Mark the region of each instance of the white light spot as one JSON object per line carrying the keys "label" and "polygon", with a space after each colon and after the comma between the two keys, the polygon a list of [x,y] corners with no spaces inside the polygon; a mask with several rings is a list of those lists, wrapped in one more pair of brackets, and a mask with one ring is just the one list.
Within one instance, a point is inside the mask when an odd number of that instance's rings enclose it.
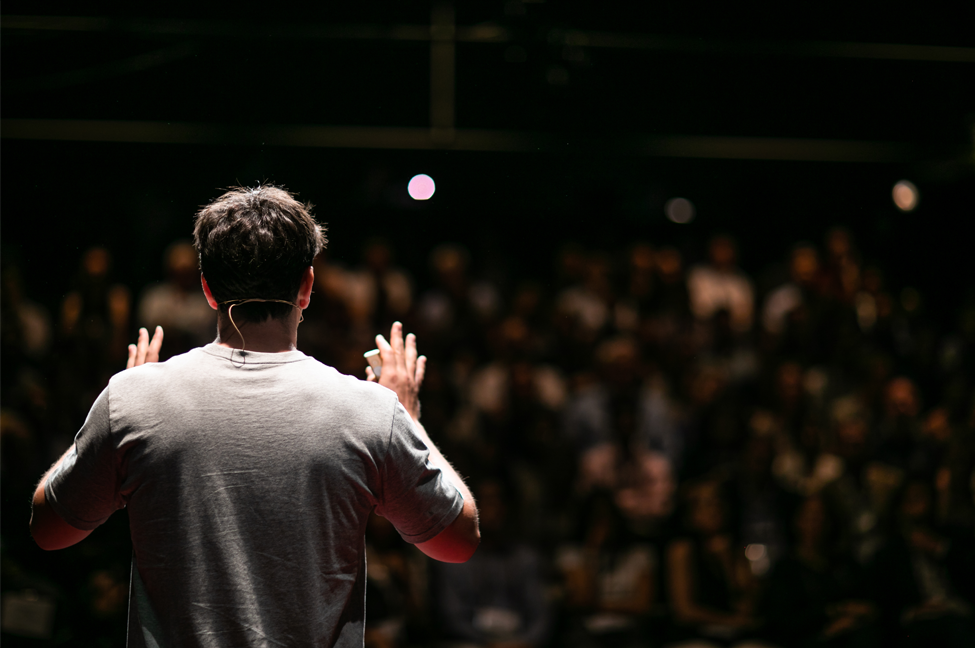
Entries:
{"label": "white light spot", "polygon": [[762,558],[766,557],[767,549],[764,544],[748,544],[745,549],[745,555],[748,560],[753,561],[761,560]]}
{"label": "white light spot", "polygon": [[745,549],[745,555],[749,562],[751,572],[756,576],[760,577],[765,575],[768,572],[771,565],[771,560],[765,544],[748,544]]}
{"label": "white light spot", "polygon": [[892,197],[895,204],[901,211],[907,212],[915,209],[919,201],[919,192],[915,185],[909,181],[905,180],[901,180],[894,185],[892,192]]}
{"label": "white light spot", "polygon": [[682,224],[689,223],[695,217],[695,210],[693,204],[687,199],[678,197],[668,201],[665,206],[665,213],[668,219],[675,223]]}
{"label": "white light spot", "polygon": [[418,174],[411,179],[408,185],[408,194],[415,200],[428,200],[435,194],[435,184],[432,178],[425,174]]}

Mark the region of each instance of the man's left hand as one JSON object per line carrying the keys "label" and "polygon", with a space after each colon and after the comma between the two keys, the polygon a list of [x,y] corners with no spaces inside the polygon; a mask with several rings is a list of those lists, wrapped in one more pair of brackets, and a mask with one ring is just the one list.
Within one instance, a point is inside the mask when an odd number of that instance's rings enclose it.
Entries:
{"label": "man's left hand", "polygon": [[146,328],[140,328],[137,343],[128,345],[128,358],[126,367],[127,369],[147,363],[159,362],[159,354],[163,339],[163,330],[161,326],[156,326],[151,342]]}

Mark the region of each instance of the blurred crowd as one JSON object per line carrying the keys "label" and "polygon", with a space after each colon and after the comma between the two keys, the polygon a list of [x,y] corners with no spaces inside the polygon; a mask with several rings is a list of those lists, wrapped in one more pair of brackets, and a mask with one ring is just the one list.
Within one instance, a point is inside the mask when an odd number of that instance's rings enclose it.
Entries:
{"label": "blurred crowd", "polygon": [[[883,268],[864,263],[849,232],[836,227],[820,243],[802,242],[781,251],[781,263],[753,277],[740,270],[736,240],[724,234],[712,237],[690,264],[687,250],[635,242],[620,250],[596,250],[568,243],[558,250],[550,277],[524,278],[505,259],[478,260],[460,245],[444,244],[430,252],[428,275],[398,267],[393,243],[377,239],[366,243],[360,264],[343,266],[324,254],[315,260],[316,291],[299,330],[299,349],[344,372],[364,378],[364,354],[393,321],[402,320],[430,361],[421,394],[423,425],[473,487],[481,512],[482,546],[463,566],[433,563],[401,540],[385,519],[374,516],[368,528],[367,647],[423,646],[539,647],[794,646],[975,646],[975,305],[960,298],[948,317],[934,317],[918,289],[886,285]],[[216,321],[200,290],[197,257],[188,242],[176,242],[165,252],[165,280],[136,294],[113,272],[110,250],[88,249],[55,313],[32,302],[14,264],[4,265],[2,300],[2,555],[4,599],[42,618],[30,629],[4,626],[5,638],[46,633],[54,644],[123,645],[130,546],[123,512],[73,550],[46,555],[32,545],[27,529],[30,496],[39,476],[71,442],[95,397],[123,362],[137,326],[164,326],[164,357],[213,341]]]}

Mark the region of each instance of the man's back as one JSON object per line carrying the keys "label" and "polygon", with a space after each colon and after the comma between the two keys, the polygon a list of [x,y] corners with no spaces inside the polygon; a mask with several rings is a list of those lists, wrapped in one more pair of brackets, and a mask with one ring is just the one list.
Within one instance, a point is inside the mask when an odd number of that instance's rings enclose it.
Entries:
{"label": "man's back", "polygon": [[369,512],[376,506],[411,543],[432,539],[456,518],[464,502],[459,494],[426,460],[427,450],[392,392],[338,373],[301,353],[246,353],[212,344],[161,364],[151,364],[118,374],[99,399],[77,439],[77,460],[51,476],[46,495],[63,519],[79,528],[93,528],[123,504],[128,506],[134,551],[129,633],[129,646],[361,645],[365,579],[363,533]]}

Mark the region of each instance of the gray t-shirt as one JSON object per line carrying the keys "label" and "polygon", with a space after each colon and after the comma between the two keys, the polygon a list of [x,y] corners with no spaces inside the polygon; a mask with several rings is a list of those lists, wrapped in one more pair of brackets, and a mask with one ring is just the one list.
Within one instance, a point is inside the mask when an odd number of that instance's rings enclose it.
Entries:
{"label": "gray t-shirt", "polygon": [[431,540],[461,513],[463,495],[428,462],[429,452],[393,391],[342,374],[297,351],[282,353],[239,352],[211,344],[161,363],[145,365],[116,374],[97,400],[75,440],[75,450],[49,479],[44,493],[54,510],[72,526],[85,530],[99,526],[116,510],[127,506],[134,548],[128,646],[362,646],[364,629],[365,569],[364,528],[372,509],[389,519],[408,543]]}

